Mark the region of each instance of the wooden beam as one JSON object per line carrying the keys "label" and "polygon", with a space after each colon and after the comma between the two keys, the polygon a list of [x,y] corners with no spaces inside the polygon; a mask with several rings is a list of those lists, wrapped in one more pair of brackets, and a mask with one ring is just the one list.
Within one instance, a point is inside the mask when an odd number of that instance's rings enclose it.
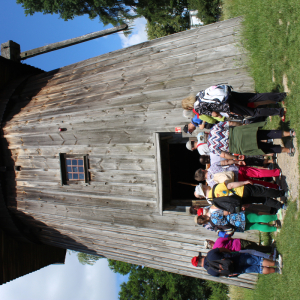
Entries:
{"label": "wooden beam", "polygon": [[26,59],[42,54],[56,50],[60,49],[77,44],[97,38],[104,36],[121,31],[126,30],[128,27],[127,23],[119,26],[104,30],[91,33],[78,37],[59,42],[50,44],[42,47],[37,48],[27,51],[21,53],[20,55],[20,59],[22,60]]}

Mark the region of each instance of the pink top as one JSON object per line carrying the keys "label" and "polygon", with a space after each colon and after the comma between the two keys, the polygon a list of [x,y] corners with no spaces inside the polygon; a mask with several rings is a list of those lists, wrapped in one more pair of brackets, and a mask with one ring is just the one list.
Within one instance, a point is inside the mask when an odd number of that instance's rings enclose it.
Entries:
{"label": "pink top", "polygon": [[221,237],[217,239],[213,247],[213,249],[218,248],[224,248],[228,249],[232,251],[239,251],[241,250],[241,246],[240,239],[225,238],[221,238]]}

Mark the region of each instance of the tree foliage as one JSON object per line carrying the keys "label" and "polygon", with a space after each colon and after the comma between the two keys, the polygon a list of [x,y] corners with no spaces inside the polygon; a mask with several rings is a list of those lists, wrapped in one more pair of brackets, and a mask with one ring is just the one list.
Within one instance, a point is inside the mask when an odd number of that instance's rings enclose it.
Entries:
{"label": "tree foliage", "polygon": [[[209,286],[207,285],[205,280],[195,278],[153,269],[141,266],[133,265],[126,263],[117,261],[109,260],[109,267],[115,272],[125,275],[129,274],[129,278],[127,282],[121,284],[121,290],[119,293],[119,300],[125,300],[129,299],[136,300],[152,300],[156,299],[165,300],[186,300],[209,299],[212,295],[212,289],[213,283]],[[226,292],[227,294],[227,286],[220,284],[218,288],[218,300],[227,299]],[[223,297],[219,292],[223,287]]]}
{"label": "tree foliage", "polygon": [[92,20],[98,16],[104,25],[110,24],[115,25],[124,23],[124,19],[129,20],[134,18],[138,15],[132,13],[132,7],[135,7],[135,0],[84,0],[86,1],[78,0],[17,0],[17,3],[22,5],[25,10],[25,15],[32,15],[37,12],[41,12],[45,14],[58,14],[62,19],[67,20],[73,19],[75,16],[88,15]]}
{"label": "tree foliage", "polygon": [[189,13],[187,9],[187,0],[163,0],[158,2],[155,0],[151,0],[153,1],[148,1],[148,5],[140,3],[137,9],[137,14],[144,16],[147,20],[147,30],[148,38],[152,39],[161,37],[188,29],[190,25],[189,22]]}
{"label": "tree foliage", "polygon": [[198,12],[197,17],[205,24],[209,24],[217,21],[219,17],[221,14],[221,4],[222,4],[221,0],[188,0],[188,6],[190,10],[198,10]]}
{"label": "tree foliage", "polygon": [[84,265],[94,265],[99,259],[103,258],[102,256],[98,256],[85,253],[79,252],[78,251],[77,255],[79,262]]}

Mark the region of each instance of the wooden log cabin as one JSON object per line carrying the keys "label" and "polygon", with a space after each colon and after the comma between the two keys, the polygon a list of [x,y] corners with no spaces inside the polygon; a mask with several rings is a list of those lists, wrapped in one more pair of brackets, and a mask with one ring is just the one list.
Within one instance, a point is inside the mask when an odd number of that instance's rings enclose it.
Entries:
{"label": "wooden log cabin", "polygon": [[[251,288],[257,279],[255,274],[244,275],[231,279],[210,277],[203,268],[196,268],[191,265],[191,258],[201,252],[208,252],[203,248],[205,238],[217,239],[216,234],[195,225],[193,217],[186,213],[186,209],[195,199],[193,195],[194,187],[178,183],[179,181],[192,182],[195,170],[200,167],[198,153],[192,153],[185,148],[187,138],[175,132],[175,127],[181,127],[189,121],[182,116],[181,99],[215,83],[229,83],[237,91],[253,91],[254,84],[245,67],[246,54],[237,45],[241,19],[236,18],[171,35],[109,53],[52,71],[24,77],[7,85],[1,95],[2,135],[1,143],[2,163],[6,168],[3,183],[7,206],[10,212],[30,228],[35,228],[34,234],[43,244],[104,256],[108,258],[146,266],[175,273]],[[235,236],[258,241],[257,232],[246,232]]]}

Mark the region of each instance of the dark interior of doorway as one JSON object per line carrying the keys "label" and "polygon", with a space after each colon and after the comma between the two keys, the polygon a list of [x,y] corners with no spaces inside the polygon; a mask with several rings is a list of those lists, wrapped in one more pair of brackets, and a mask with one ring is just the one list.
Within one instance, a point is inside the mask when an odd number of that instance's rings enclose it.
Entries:
{"label": "dark interior of doorway", "polygon": [[181,143],[177,144],[169,144],[169,153],[171,188],[171,200],[179,200],[192,199],[197,200],[194,195],[195,186],[184,184],[178,183],[181,182],[188,183],[197,185],[199,183],[194,179],[194,175],[195,171],[199,168],[206,168],[199,161],[200,156],[197,150],[193,151],[189,151],[186,147],[186,143]]}

